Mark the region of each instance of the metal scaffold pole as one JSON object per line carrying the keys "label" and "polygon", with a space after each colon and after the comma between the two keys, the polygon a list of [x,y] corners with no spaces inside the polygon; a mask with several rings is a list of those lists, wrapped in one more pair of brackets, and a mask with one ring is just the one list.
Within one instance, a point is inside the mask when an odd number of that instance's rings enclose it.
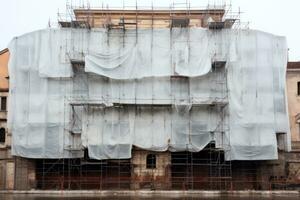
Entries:
{"label": "metal scaffold pole", "polygon": [[[38,170],[42,177],[39,181],[42,189],[55,188],[63,190],[82,189],[97,189],[101,190],[112,189],[172,189],[189,190],[206,189],[217,190],[232,189],[232,170],[231,161],[226,161],[225,155],[230,149],[226,139],[230,133],[228,125],[228,97],[226,60],[219,60],[217,56],[217,38],[222,24],[214,24],[211,30],[207,24],[210,34],[209,42],[214,48],[212,63],[212,68],[208,75],[210,82],[209,89],[210,94],[221,94],[217,96],[210,96],[210,101],[193,105],[191,83],[195,77],[189,77],[176,74],[175,63],[176,57],[174,51],[177,31],[184,32],[186,37],[181,41],[187,44],[188,52],[186,56],[188,61],[192,58],[190,47],[194,41],[191,37],[192,27],[203,26],[204,19],[212,16],[209,6],[197,15],[189,0],[181,3],[173,2],[167,10],[155,10],[152,0],[151,8],[143,11],[137,0],[131,10],[127,10],[124,1],[121,9],[106,9],[102,6],[97,12],[87,3],[86,14],[80,18],[74,14],[74,5],[67,0],[66,10],[69,23],[60,21],[62,27],[71,29],[64,46],[67,56],[71,61],[73,73],[71,84],[64,87],[64,128],[63,143],[64,147],[61,159],[44,159],[38,163]],[[101,28],[105,33],[102,42],[109,47],[112,40],[119,41],[120,45],[115,54],[121,58],[121,51],[127,47],[127,38],[132,36],[136,48],[143,39],[143,34],[146,29],[151,29],[150,63],[151,71],[155,68],[153,60],[155,45],[161,45],[155,40],[159,31],[163,27],[170,31],[168,47],[162,47],[171,51],[170,60],[173,75],[166,78],[169,83],[168,87],[171,104],[156,104],[158,98],[154,94],[158,86],[154,83],[158,77],[152,76],[146,80],[150,82],[148,87],[151,97],[133,97],[126,99],[126,91],[122,89],[114,96],[103,95],[92,100],[93,92],[89,87],[92,81],[97,81],[109,87],[114,84],[121,88],[128,84],[127,80],[117,80],[105,77],[96,78],[95,74],[85,72],[85,62],[82,58],[89,52],[84,51],[86,33],[94,28]],[[156,141],[155,134],[160,127],[153,128],[157,120],[157,113],[163,111],[171,116],[168,145],[173,145],[170,140],[176,140],[174,130],[178,123],[186,123],[188,128],[184,130],[188,138],[184,150],[176,151],[171,148],[156,151],[144,150],[136,146],[132,147],[131,158],[121,159],[123,141],[116,145],[118,158],[98,160],[90,158],[89,148],[96,148],[81,141],[87,136],[82,133],[100,121],[90,122],[96,114],[103,117],[104,125],[96,131],[103,132],[110,127],[115,138],[121,138],[125,131],[121,127],[129,111],[134,111],[134,120],[143,112],[148,112],[150,121],[146,126],[153,126],[150,132],[152,145],[150,149],[154,149]],[[204,109],[208,114],[209,121],[218,124],[215,130],[199,131],[211,135],[212,141],[204,147],[201,151],[193,149],[193,130],[192,112],[202,112]],[[180,120],[171,118],[173,112],[177,112],[183,101],[188,111],[180,116]],[[141,79],[132,79],[133,84],[132,91],[137,94]],[[103,135],[99,138],[94,138],[102,141],[101,145],[105,145],[105,139]],[[106,114],[112,111],[117,113],[115,118]],[[107,107],[102,101],[115,101]],[[148,157],[151,162],[155,159],[155,164],[146,162]],[[216,141],[216,136],[221,137],[221,141]],[[166,118],[162,126],[166,126]],[[82,55],[80,59],[76,55]],[[142,100],[147,103],[141,104]],[[220,41],[229,43],[231,41]],[[127,101],[131,103],[122,103]]]}

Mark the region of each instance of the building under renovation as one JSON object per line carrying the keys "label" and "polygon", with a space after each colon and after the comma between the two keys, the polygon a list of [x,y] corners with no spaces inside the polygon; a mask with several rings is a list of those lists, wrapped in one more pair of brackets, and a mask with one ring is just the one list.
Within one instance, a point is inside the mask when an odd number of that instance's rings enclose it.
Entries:
{"label": "building under renovation", "polygon": [[291,150],[290,135],[285,90],[285,81],[287,57],[286,38],[259,31],[241,28],[238,18],[234,17],[223,7],[209,7],[205,9],[169,9],[123,10],[82,8],[72,10],[69,19],[59,19],[60,28],[36,31],[14,38],[9,45],[10,57],[9,71],[10,79],[8,126],[12,134],[12,153],[15,157],[15,189],[174,189],[178,190],[199,189],[284,189],[296,182],[289,178],[283,152]]}

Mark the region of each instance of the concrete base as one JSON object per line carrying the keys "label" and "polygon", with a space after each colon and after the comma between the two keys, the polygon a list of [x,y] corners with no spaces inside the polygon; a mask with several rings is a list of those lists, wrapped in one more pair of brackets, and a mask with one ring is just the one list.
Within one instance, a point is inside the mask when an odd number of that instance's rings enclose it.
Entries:
{"label": "concrete base", "polygon": [[252,197],[270,197],[275,196],[284,197],[288,196],[289,197],[300,197],[300,191],[293,190],[289,191],[282,190],[272,191],[265,191],[267,190],[261,191],[252,190],[234,191],[222,191],[216,190],[212,191],[200,190],[185,191],[167,190],[119,190],[115,191],[109,190],[60,190],[62,191],[54,190],[0,190],[0,194],[28,194],[44,196],[65,196],[69,197],[84,196],[86,197],[91,196],[133,196],[150,197],[154,196],[161,197],[200,197],[198,196],[205,197],[232,196],[242,197],[241,196],[247,197],[251,196]]}

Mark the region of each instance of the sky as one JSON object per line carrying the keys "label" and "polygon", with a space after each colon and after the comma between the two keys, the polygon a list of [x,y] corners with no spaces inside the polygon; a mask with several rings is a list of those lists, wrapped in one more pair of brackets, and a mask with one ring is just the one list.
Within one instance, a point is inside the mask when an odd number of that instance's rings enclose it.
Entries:
{"label": "sky", "polygon": [[[289,50],[289,61],[300,61],[300,23],[296,20],[300,19],[300,14],[299,10],[300,6],[300,0],[137,0],[138,7],[147,6],[163,7],[167,7],[174,2],[176,3],[180,3],[188,1],[190,2],[191,7],[200,7],[207,6],[208,3],[212,5],[218,5],[226,3],[227,5],[232,4],[232,11],[241,11],[241,19],[245,24],[249,22],[249,26],[250,28],[272,33],[276,35],[285,36],[287,39]],[[88,6],[88,2],[91,7],[98,7],[107,6],[112,7],[135,6],[136,0],[53,0],[0,0],[1,4],[0,9],[0,50],[6,48],[8,44],[13,37],[21,35],[25,33],[49,27],[49,20],[52,27],[57,21],[57,12],[66,13],[66,1],[70,4],[78,6],[83,5]]]}

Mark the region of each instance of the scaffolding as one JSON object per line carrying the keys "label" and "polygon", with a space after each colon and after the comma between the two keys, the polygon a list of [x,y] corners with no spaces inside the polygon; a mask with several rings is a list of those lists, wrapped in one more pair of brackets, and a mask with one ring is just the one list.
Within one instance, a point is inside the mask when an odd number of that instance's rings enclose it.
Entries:
{"label": "scaffolding", "polygon": [[[67,117],[71,119],[65,126],[69,134],[63,139],[74,140],[73,144],[65,146],[64,150],[70,154],[77,153],[83,153],[82,158],[63,159],[36,159],[36,188],[45,189],[69,190],[74,189],[97,189],[101,190],[114,189],[167,189],[188,190],[199,189],[222,190],[232,190],[242,186],[233,177],[233,166],[232,161],[226,161],[224,157],[225,153],[230,150],[230,143],[222,144],[220,149],[215,140],[210,143],[200,152],[172,152],[168,151],[160,152],[153,152],[134,147],[132,151],[132,159],[124,159],[95,160],[89,158],[87,150],[80,146],[75,145],[81,136],[82,128],[81,116],[83,111],[88,112],[92,108],[104,108],[103,103],[99,103],[99,99],[87,99],[88,80],[93,77],[84,72],[83,52],[76,52],[81,56],[68,55],[72,63],[74,75],[72,92],[74,96],[65,100],[65,108],[72,110]],[[58,13],[58,22],[61,27],[75,29],[90,29],[94,27],[107,28],[108,34],[118,34],[108,32],[112,29],[120,29],[124,32],[128,29],[135,29],[136,39],[139,27],[146,28],[167,27],[171,29],[175,27],[184,28],[195,26],[201,26],[210,29],[213,37],[219,30],[233,28],[241,28],[239,17],[240,12],[234,13],[224,7],[209,6],[204,9],[191,8],[189,1],[182,3],[173,3],[169,8],[157,10],[152,5],[150,9],[143,8],[146,15],[140,15],[140,10],[137,4],[133,7],[128,8],[123,4],[122,8],[118,10],[102,6],[100,20],[91,12],[97,10],[90,7],[74,7],[67,2],[67,13],[64,18]],[[218,113],[220,119],[216,129],[209,134],[216,140],[215,134],[219,135],[222,141],[229,141],[224,133],[229,133],[228,98],[226,59],[219,58],[215,53],[212,62],[212,70],[210,74],[210,90],[219,95],[213,97],[208,101],[193,105],[193,107],[203,107],[210,112]],[[121,103],[114,103],[113,107],[123,109],[133,107],[137,110],[144,106],[150,110],[153,116],[157,108],[171,109],[173,104],[177,104],[174,99],[172,104],[155,105],[152,97],[147,105],[142,105]],[[255,178],[257,171],[257,166],[235,164],[235,168],[242,166],[246,170],[245,174],[252,179],[244,184],[246,189],[250,185],[257,189]],[[170,77],[171,89],[179,82],[183,84],[182,92],[190,96],[189,86],[190,78],[175,75]],[[85,10],[86,15],[80,18],[73,13],[77,10]],[[117,12],[120,17],[117,22],[111,15]],[[147,155],[154,155],[149,165]],[[71,34],[70,43],[79,42],[74,40]],[[198,16],[202,16],[201,20],[194,22]],[[112,81],[108,78],[103,81]]]}

